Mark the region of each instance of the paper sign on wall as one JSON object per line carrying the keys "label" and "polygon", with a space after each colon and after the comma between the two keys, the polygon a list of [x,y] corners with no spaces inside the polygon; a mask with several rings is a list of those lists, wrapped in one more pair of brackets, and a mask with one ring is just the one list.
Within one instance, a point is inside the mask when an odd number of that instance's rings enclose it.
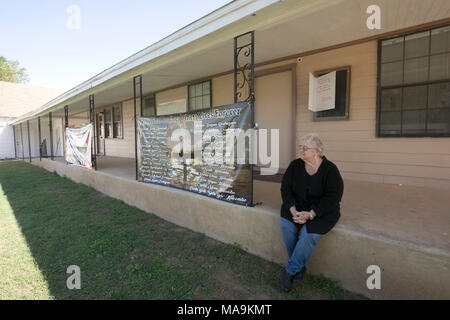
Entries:
{"label": "paper sign on wall", "polygon": [[336,70],[327,74],[317,77],[310,73],[309,86],[309,96],[308,109],[314,112],[332,109],[336,108],[335,107],[336,81]]}
{"label": "paper sign on wall", "polygon": [[176,100],[168,102],[163,103],[159,103],[157,106],[157,110],[158,116],[182,113],[186,112],[186,99],[179,99],[181,100]]}

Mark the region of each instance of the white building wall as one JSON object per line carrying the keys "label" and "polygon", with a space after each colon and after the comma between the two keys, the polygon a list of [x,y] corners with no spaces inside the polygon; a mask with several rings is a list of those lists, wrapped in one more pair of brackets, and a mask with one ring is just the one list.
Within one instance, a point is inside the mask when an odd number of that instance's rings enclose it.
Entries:
{"label": "white building wall", "polygon": [[0,159],[6,159],[15,158],[14,141],[14,135],[13,128],[7,125],[7,123],[12,119],[0,118]]}
{"label": "white building wall", "polygon": [[16,153],[16,157],[19,159],[22,158],[22,147],[21,138],[20,125],[16,125],[13,127],[15,131]]}
{"label": "white building wall", "polygon": [[[30,130],[31,150],[31,154],[33,158],[35,158],[39,157],[39,143],[38,124],[38,119],[34,119],[29,121]],[[28,149],[26,153],[27,155],[28,153]]]}
{"label": "white building wall", "polygon": [[[64,119],[60,117],[52,117],[53,143],[53,150],[54,156],[60,157],[64,156],[63,129],[63,123]],[[41,142],[46,141],[47,155],[49,158],[51,154],[50,139],[50,133],[48,116],[42,116],[41,119]],[[30,138],[32,145],[32,157],[39,157],[38,136],[38,125],[37,120],[31,120],[30,123]],[[24,125],[24,134],[26,127],[26,122]],[[28,146],[24,140],[24,144],[27,148]],[[24,152],[27,156],[28,151]],[[37,146],[36,148],[33,146]]]}
{"label": "white building wall", "polygon": [[53,151],[55,156],[62,157],[64,156],[64,151],[63,130],[63,123],[64,119],[62,118],[53,117],[52,121],[53,131]]}
{"label": "white building wall", "polygon": [[[39,158],[39,137],[38,120],[34,119],[29,121],[29,133],[31,144],[29,147],[27,122],[24,122],[15,126],[17,158],[20,159],[25,158],[25,159],[29,158],[29,151],[31,148],[31,158]],[[53,129],[53,152],[55,157],[64,157],[63,130],[63,119],[61,118],[54,117],[52,121]],[[50,135],[48,118],[41,118],[41,142],[46,141],[47,155],[49,158],[51,153],[50,144]],[[13,155],[9,158],[14,158],[15,154],[14,145],[14,133],[13,128],[11,125],[9,128],[11,140],[10,145],[10,154]],[[1,118],[0,121],[0,139],[1,143],[0,150],[0,159],[7,158],[3,156],[3,142],[4,140],[1,134]]]}

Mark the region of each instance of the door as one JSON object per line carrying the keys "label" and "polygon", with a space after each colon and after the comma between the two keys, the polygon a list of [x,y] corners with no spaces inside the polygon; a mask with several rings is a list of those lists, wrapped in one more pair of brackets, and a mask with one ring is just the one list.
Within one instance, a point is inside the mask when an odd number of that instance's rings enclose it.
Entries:
{"label": "door", "polygon": [[97,114],[97,155],[105,155],[105,126],[104,113],[102,112]]}
{"label": "door", "polygon": [[268,141],[267,152],[270,155],[271,146],[270,129],[279,129],[279,174],[283,174],[289,164],[295,158],[295,119],[293,119],[294,112],[293,99],[293,71],[288,70],[286,71],[281,71],[260,75],[256,74],[255,81],[255,120],[258,124],[260,129],[268,129],[267,140]]}
{"label": "door", "polygon": [[23,145],[22,147],[23,136],[21,130],[21,126],[19,125],[15,125],[17,126],[14,126],[15,133],[15,137],[16,149],[17,159],[19,159],[23,157]]}

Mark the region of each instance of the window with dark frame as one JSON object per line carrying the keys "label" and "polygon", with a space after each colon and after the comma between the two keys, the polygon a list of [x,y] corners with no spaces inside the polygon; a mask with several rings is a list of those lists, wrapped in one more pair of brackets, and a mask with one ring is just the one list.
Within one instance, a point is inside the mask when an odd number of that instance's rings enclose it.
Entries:
{"label": "window with dark frame", "polygon": [[113,105],[112,111],[113,109],[113,137],[116,138],[122,138],[123,136],[122,123],[122,108],[121,104],[119,104],[114,106]]}
{"label": "window with dark frame", "polygon": [[379,41],[378,77],[377,130],[378,137],[405,137],[450,136],[450,26],[447,26]]}
{"label": "window with dark frame", "polygon": [[111,138],[113,137],[112,126],[112,110],[110,109],[106,109],[104,110],[105,118],[105,137],[107,138]]}
{"label": "window with dark frame", "polygon": [[200,110],[207,109],[211,108],[211,79],[200,83],[194,84],[188,86],[189,106],[189,111],[195,111]]}
{"label": "window with dark frame", "polygon": [[156,114],[156,112],[155,95],[153,94],[143,98],[143,105],[142,116],[145,117],[149,117],[157,115]]}
{"label": "window with dark frame", "polygon": [[314,73],[314,76],[318,77],[334,71],[336,71],[336,83],[335,104],[335,108],[333,109],[314,112],[313,119],[314,121],[331,120],[349,120],[350,90],[350,80],[351,66],[346,66],[327,70],[318,71]]}
{"label": "window with dark frame", "polygon": [[123,125],[122,106],[121,104],[117,104],[113,106],[105,109],[104,110],[105,136],[105,138],[123,138]]}

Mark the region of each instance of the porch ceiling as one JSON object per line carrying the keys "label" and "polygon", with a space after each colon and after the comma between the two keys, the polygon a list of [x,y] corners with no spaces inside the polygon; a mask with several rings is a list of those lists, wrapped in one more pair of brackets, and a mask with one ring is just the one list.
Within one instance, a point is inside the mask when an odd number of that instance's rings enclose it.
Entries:
{"label": "porch ceiling", "polygon": [[[233,37],[251,30],[255,30],[255,62],[259,63],[296,54],[373,36],[450,17],[450,1],[446,0],[283,0],[266,7],[244,18],[231,23],[201,38],[137,66],[133,69],[116,75],[108,80],[84,91],[77,95],[50,108],[54,110],[61,109],[66,104],[70,105],[70,114],[88,110],[88,94],[95,94],[95,106],[103,106],[133,98],[132,77],[138,74],[143,74],[143,93],[149,93],[233,69]],[[369,16],[366,12],[367,6],[377,4],[381,9],[381,30],[369,30],[366,26],[366,21]],[[59,110],[56,115],[63,115],[63,111]],[[30,117],[35,117],[40,114],[35,114]],[[41,113],[48,112],[49,108]]]}

